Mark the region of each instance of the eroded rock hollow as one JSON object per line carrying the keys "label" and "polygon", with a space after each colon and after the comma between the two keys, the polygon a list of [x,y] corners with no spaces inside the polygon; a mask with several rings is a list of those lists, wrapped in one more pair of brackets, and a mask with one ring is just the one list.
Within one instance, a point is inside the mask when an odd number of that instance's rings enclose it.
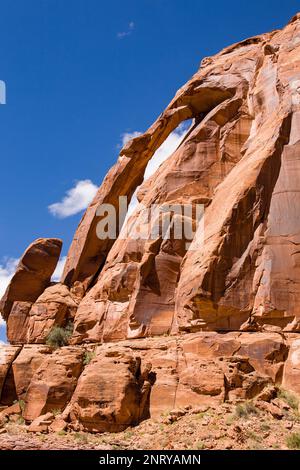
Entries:
{"label": "eroded rock hollow", "polygon": [[[9,345],[1,346],[0,367],[0,404],[9,406],[17,399],[25,402],[23,416],[29,422],[54,409],[61,410],[63,420],[75,428],[93,431],[116,431],[169,408],[237,398],[252,398],[271,384],[281,384],[300,395],[300,219],[297,211],[300,206],[300,17],[298,13],[284,29],[247,39],[224,49],[217,55],[203,59],[198,71],[177,93],[168,106],[148,130],[125,145],[80,222],[69,251],[62,279],[58,284],[50,281],[59,258],[62,242],[56,239],[38,239],[25,252],[0,304],[0,310],[6,322]],[[97,226],[101,218],[97,211],[102,204],[113,204],[118,216],[120,195],[131,199],[137,189],[138,204],[115,238],[98,238]],[[168,136],[183,122],[191,119],[193,123],[179,146],[149,179],[144,181],[144,172],[149,161]],[[129,227],[147,233],[152,222],[144,219],[144,211],[155,204],[164,208],[162,219],[168,217],[171,229],[167,239],[159,234],[137,239],[123,233]],[[192,241],[176,237],[172,228],[176,222],[188,218],[192,227],[196,224],[194,208],[201,203],[205,213]],[[54,351],[46,342],[54,327],[71,326],[72,332],[68,345]],[[171,205],[192,207],[190,214],[172,212]]]}

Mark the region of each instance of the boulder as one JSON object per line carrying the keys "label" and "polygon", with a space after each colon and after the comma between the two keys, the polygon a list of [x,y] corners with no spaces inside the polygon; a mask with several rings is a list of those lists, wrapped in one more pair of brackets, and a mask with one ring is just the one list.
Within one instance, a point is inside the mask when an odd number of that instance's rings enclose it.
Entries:
{"label": "boulder", "polygon": [[49,426],[48,429],[49,432],[55,432],[57,433],[63,431],[67,428],[67,424],[69,424],[61,418],[60,417],[56,417]]}
{"label": "boulder", "polygon": [[123,430],[127,427],[138,423],[141,411],[140,407],[142,396],[141,385],[138,381],[140,361],[132,356],[118,350],[105,353],[101,353],[101,349],[97,353],[96,357],[86,366],[80,377],[70,405],[70,418],[73,425],[80,424],[84,430],[91,432],[117,432]]}
{"label": "boulder", "polygon": [[82,348],[64,347],[55,351],[50,355],[46,355],[41,364],[32,376],[25,398],[25,409],[23,413],[25,420],[31,421],[43,414],[56,410],[63,410],[70,399],[77,384],[77,380],[83,368],[83,353]]}
{"label": "boulder", "polygon": [[41,365],[45,358],[45,355],[49,355],[51,353],[51,349],[49,347],[42,345],[24,345],[19,354],[13,362],[12,364],[12,368],[16,394],[19,400],[24,400],[25,396],[31,380],[34,374],[38,369]]}
{"label": "boulder", "polygon": [[19,403],[18,402],[10,406],[5,408],[5,409],[1,411],[0,415],[2,416],[0,417],[10,417],[11,415],[20,414],[21,414],[22,411]]}
{"label": "boulder", "polygon": [[14,303],[15,302],[29,302],[33,303],[42,293],[49,284],[52,275],[58,262],[62,246],[62,241],[58,239],[42,238],[34,241],[25,251],[20,260],[15,273],[12,278],[0,303],[0,311],[5,320],[8,318]]}
{"label": "boulder", "polygon": [[255,403],[255,406],[260,410],[268,412],[274,418],[280,420],[284,417],[284,414],[281,409],[272,403],[267,403],[269,402],[257,400]]}
{"label": "boulder", "polygon": [[26,343],[27,337],[28,326],[29,314],[32,304],[32,302],[15,301],[12,306],[9,316],[7,320],[7,337],[11,345],[12,344],[22,344]]}
{"label": "boulder", "polygon": [[289,348],[287,343],[281,334],[263,333],[260,334],[244,333],[239,337],[241,344],[238,354],[243,355],[248,357],[251,364],[259,373],[270,376],[275,383],[281,383],[284,364],[288,356]]}
{"label": "boulder", "polygon": [[54,326],[65,326],[68,322],[73,320],[79,301],[78,297],[71,293],[67,286],[60,284],[55,284],[45,289],[45,290],[38,298],[30,310],[28,315],[27,338],[26,337],[28,343],[44,343],[46,340],[49,333]]}
{"label": "boulder", "polygon": [[[8,373],[9,373],[13,360],[15,359],[21,348],[17,346],[13,346],[0,344],[0,405],[2,402],[2,392],[6,382]],[[15,397],[11,398],[14,399]]]}
{"label": "boulder", "polygon": [[38,417],[34,419],[30,425],[28,427],[28,431],[31,432],[35,432],[44,433],[48,432],[48,428],[51,424],[54,418],[54,415],[50,412],[47,413]]}

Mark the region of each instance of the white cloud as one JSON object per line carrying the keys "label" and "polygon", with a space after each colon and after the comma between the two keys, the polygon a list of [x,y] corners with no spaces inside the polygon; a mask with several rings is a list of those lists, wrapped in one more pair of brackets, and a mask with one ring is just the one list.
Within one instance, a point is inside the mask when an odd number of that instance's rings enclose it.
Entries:
{"label": "white cloud", "polygon": [[135,132],[126,132],[122,134],[121,135],[121,140],[122,144],[117,146],[118,148],[122,148],[126,143],[132,139],[137,137],[141,135],[142,135],[142,133],[138,131],[133,131]]}
{"label": "white cloud", "polygon": [[[18,262],[18,259],[12,258],[6,258],[3,264],[0,264],[0,298],[2,297],[12,277],[15,272]],[[0,313],[0,337],[5,338],[6,336],[6,322],[5,322]],[[6,344],[5,341],[0,340],[0,345],[2,345]]]}
{"label": "white cloud", "polygon": [[67,257],[65,256],[59,260],[55,270],[52,276],[52,281],[57,282],[59,282],[61,278],[65,264]]}
{"label": "white cloud", "polygon": [[139,203],[138,199],[137,198],[137,194],[139,187],[138,187],[133,194],[130,202],[128,206],[127,213],[125,218],[124,223],[126,223],[128,218],[131,216],[137,207]]}
{"label": "white cloud", "polygon": [[179,126],[176,130],[171,133],[161,146],[155,153],[149,162],[146,168],[144,176],[144,181],[148,179],[159,167],[177,148],[185,136],[187,132],[189,127],[187,127],[184,122],[183,124]]}
{"label": "white cloud", "polygon": [[[176,130],[172,132],[164,142],[154,154],[150,161],[149,161],[145,170],[144,181],[150,178],[164,161],[175,151],[187,133],[189,129],[190,125],[190,120],[181,124]],[[138,201],[136,195],[138,191],[139,186],[134,193],[129,204],[126,219],[132,214],[138,205]],[[142,134],[136,130],[135,132],[122,134],[123,145],[129,140],[134,137]]]}
{"label": "white cloud", "polygon": [[93,199],[99,187],[93,184],[91,180],[82,180],[77,182],[75,186],[66,192],[66,196],[59,202],[49,205],[48,208],[51,214],[57,217],[61,218],[65,218],[73,215],[78,213],[87,208],[90,203]]}
{"label": "white cloud", "polygon": [[[0,299],[4,294],[6,289],[12,277],[15,272],[18,262],[18,259],[13,258],[9,258],[5,260],[4,264],[0,264]],[[1,319],[0,321],[0,326],[1,324]]]}
{"label": "white cloud", "polygon": [[130,23],[129,21],[128,27],[125,31],[119,32],[117,33],[117,37],[118,39],[122,39],[132,34],[133,31],[135,27],[135,24],[132,20]]}

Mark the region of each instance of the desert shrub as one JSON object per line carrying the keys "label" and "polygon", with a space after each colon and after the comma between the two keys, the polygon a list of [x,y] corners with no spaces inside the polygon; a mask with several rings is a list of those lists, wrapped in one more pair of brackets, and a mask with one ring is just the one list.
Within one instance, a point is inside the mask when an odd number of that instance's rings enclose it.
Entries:
{"label": "desert shrub", "polygon": [[84,366],[88,365],[95,356],[95,352],[89,351],[85,351],[84,355],[83,356],[83,364]]}
{"label": "desert shrub", "polygon": [[61,409],[57,408],[55,408],[51,410],[51,413],[55,416],[59,416],[61,413]]}
{"label": "desert shrub", "polygon": [[206,412],[200,412],[194,415],[195,419],[199,419],[199,420],[203,418],[205,415],[206,417]]}
{"label": "desert shrub", "polygon": [[125,432],[123,436],[125,440],[130,439],[133,437],[134,433],[132,431],[129,431]]}
{"label": "desert shrub", "polygon": [[69,323],[65,328],[55,325],[51,330],[48,335],[46,340],[46,344],[55,349],[69,344],[69,339],[72,334],[73,329],[72,324]]}
{"label": "desert shrub", "polygon": [[262,423],[260,427],[261,431],[265,432],[270,430],[271,429],[270,425],[266,423]]}
{"label": "desert shrub", "polygon": [[248,446],[248,450],[256,451],[260,451],[265,450],[264,446],[260,443],[255,441],[253,443]]}
{"label": "desert shrub", "polygon": [[289,449],[300,450],[300,434],[299,432],[295,432],[293,433],[287,437],[286,442]]}
{"label": "desert shrub", "polygon": [[7,423],[7,424],[5,427],[6,432],[11,435],[20,435],[20,433],[26,433],[26,429],[23,425],[24,423],[20,421],[20,422],[15,423],[11,422]]}
{"label": "desert shrub", "polygon": [[278,391],[278,397],[285,401],[292,409],[297,410],[298,410],[299,402],[298,398],[292,393],[284,389],[280,388]]}
{"label": "desert shrub", "polygon": [[262,437],[253,431],[248,431],[247,436],[248,438],[253,440],[255,442],[261,442],[262,438]]}
{"label": "desert shrub", "polygon": [[20,399],[21,400],[16,400],[13,402],[14,404],[18,403],[20,407],[21,411],[22,412],[23,412],[25,408],[25,404],[24,400]]}
{"label": "desert shrub", "polygon": [[74,438],[78,440],[79,441],[84,444],[84,443],[88,443],[88,435],[83,433],[77,432],[74,434]]}
{"label": "desert shrub", "polygon": [[19,416],[17,420],[17,424],[21,425],[25,424],[25,421],[23,417],[21,416]]}
{"label": "desert shrub", "polygon": [[202,441],[198,441],[195,445],[195,449],[197,450],[201,450],[205,449],[205,445]]}
{"label": "desert shrub", "polygon": [[243,404],[239,404],[236,406],[235,413],[238,418],[247,418],[249,415],[254,414],[258,414],[258,410],[252,402],[247,402]]}
{"label": "desert shrub", "polygon": [[238,416],[234,413],[231,413],[231,414],[227,416],[225,420],[225,424],[229,426],[229,425],[233,424],[237,417]]}

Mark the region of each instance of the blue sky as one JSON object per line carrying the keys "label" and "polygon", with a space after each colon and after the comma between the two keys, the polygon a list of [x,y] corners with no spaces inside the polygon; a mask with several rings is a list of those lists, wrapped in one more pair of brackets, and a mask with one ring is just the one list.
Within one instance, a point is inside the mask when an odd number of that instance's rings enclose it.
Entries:
{"label": "blue sky", "polygon": [[[32,240],[39,237],[58,237],[63,238],[65,255],[85,205],[117,157],[118,149],[125,134],[144,131],[164,108],[177,90],[197,69],[202,58],[218,52],[221,48],[250,36],[281,27],[300,9],[298,1],[288,0],[232,1],[166,0],[22,0],[2,0],[0,7],[0,38],[1,56],[0,77],[7,85],[7,105],[0,105],[0,144],[1,166],[0,201],[1,217],[0,244],[0,289],[8,279],[16,260]],[[3,326],[0,330],[0,341],[3,336]]]}

